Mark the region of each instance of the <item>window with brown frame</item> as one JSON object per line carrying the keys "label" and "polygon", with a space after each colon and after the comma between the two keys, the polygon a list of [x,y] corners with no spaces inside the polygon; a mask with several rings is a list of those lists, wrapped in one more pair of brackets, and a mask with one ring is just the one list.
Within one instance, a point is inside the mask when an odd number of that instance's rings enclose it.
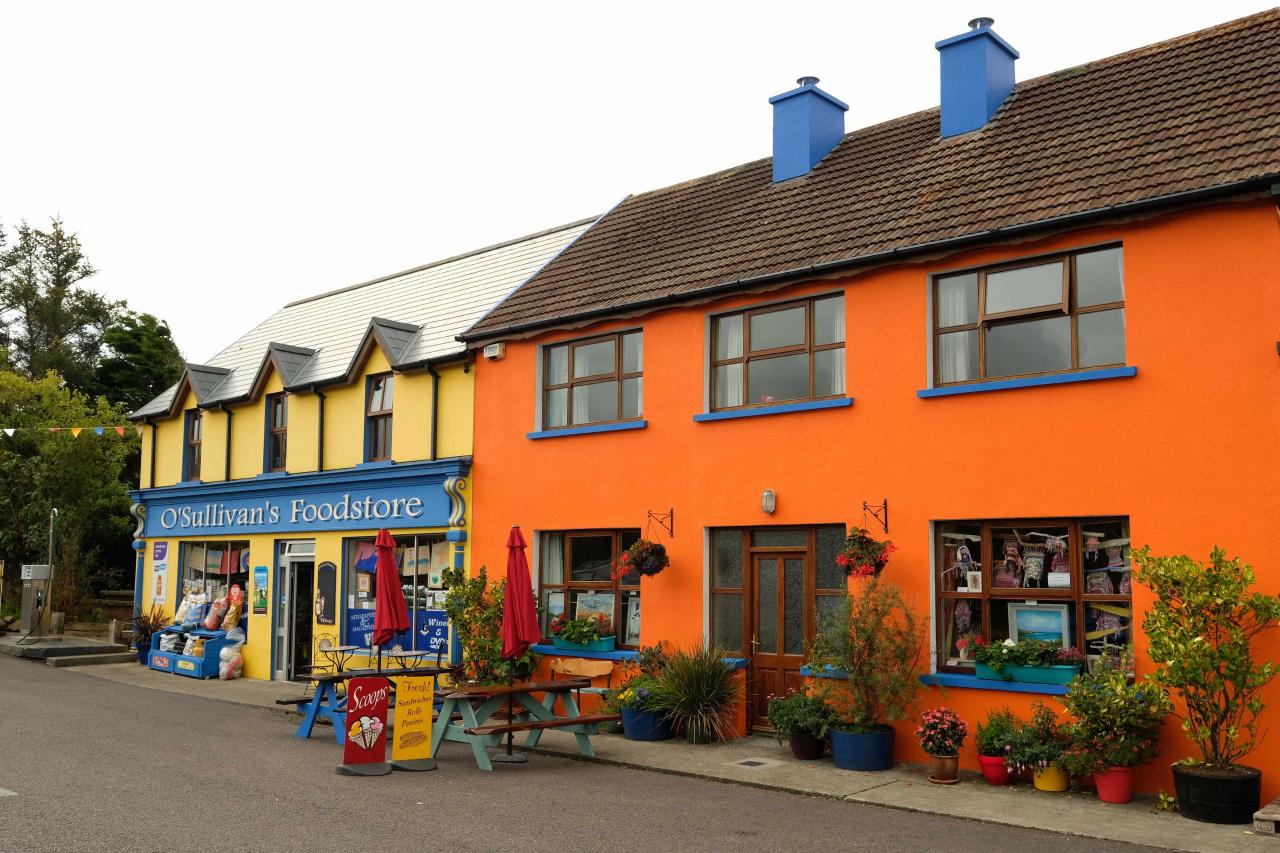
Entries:
{"label": "window with brown frame", "polygon": [[199,480],[201,471],[202,431],[202,412],[198,410],[191,410],[186,413],[184,425],[184,480]]}
{"label": "window with brown frame", "polygon": [[286,470],[287,412],[287,399],[284,393],[268,395],[267,400],[267,472],[281,472]]}
{"label": "window with brown frame", "polygon": [[772,404],[790,401],[838,397],[845,393],[845,323],[843,294],[835,294],[712,317],[712,410],[720,410]]}
{"label": "window with brown frame", "polygon": [[549,623],[553,617],[564,614],[573,619],[587,614],[606,613],[614,630],[618,647],[637,648],[640,642],[640,574],[634,571],[615,581],[613,569],[619,555],[640,538],[639,529],[610,530],[550,532],[541,534],[539,558],[539,595],[543,616],[543,635],[549,637]]}
{"label": "window with brown frame", "polygon": [[1123,247],[1111,246],[939,276],[934,279],[933,294],[935,385],[942,385],[1064,372],[1078,369],[1122,366],[1125,362]]}
{"label": "window with brown frame", "polygon": [[366,415],[366,462],[391,460],[392,455],[393,375],[388,373],[370,377],[368,381],[368,399]]}
{"label": "window with brown frame", "polygon": [[972,645],[979,637],[989,643],[1027,639],[1039,639],[1084,650],[1091,664],[1104,656],[1114,656],[1132,642],[1131,568],[1128,518],[1120,517],[986,521],[936,522],[938,667],[942,671],[973,672]]}
{"label": "window with brown frame", "polygon": [[643,339],[641,331],[635,330],[574,341],[545,347],[543,353],[544,358],[542,416],[543,429],[555,429],[639,419],[642,415],[643,383]]}

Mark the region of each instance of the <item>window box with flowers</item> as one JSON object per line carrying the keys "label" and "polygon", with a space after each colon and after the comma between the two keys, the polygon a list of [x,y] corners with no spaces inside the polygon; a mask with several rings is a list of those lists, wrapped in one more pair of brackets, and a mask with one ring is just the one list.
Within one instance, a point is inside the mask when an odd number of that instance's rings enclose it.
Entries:
{"label": "window box with flowers", "polygon": [[558,649],[584,651],[614,651],[615,641],[612,625],[604,614],[597,613],[569,620],[562,615],[555,616],[550,623],[553,644]]}
{"label": "window box with flowers", "polygon": [[1025,683],[1068,685],[1079,675],[1085,656],[1075,647],[1063,648],[1043,641],[1029,640],[1017,642],[1006,640],[1001,643],[987,644],[979,638],[973,642],[973,657],[975,661],[975,673],[979,679],[1011,681]]}

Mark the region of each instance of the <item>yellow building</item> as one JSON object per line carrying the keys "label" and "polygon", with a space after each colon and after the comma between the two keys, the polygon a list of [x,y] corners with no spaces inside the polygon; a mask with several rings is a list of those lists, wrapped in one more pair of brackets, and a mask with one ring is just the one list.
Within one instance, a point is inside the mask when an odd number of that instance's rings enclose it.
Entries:
{"label": "yellow building", "polygon": [[[369,649],[376,589],[372,542],[378,530],[386,527],[396,538],[402,585],[411,613],[412,629],[394,642],[404,648],[435,649],[448,633],[438,609],[443,600],[441,574],[446,567],[469,568],[473,375],[466,350],[455,338],[586,229],[583,221],[288,304],[204,364],[188,364],[179,382],[130,416],[142,426],[141,488],[134,494],[137,608],[159,607],[172,619],[184,600],[210,606],[237,585],[244,596],[244,675],[257,679],[293,679],[322,660],[321,645],[349,645]],[[207,669],[178,655],[162,655],[152,666],[190,675],[208,674]]]}

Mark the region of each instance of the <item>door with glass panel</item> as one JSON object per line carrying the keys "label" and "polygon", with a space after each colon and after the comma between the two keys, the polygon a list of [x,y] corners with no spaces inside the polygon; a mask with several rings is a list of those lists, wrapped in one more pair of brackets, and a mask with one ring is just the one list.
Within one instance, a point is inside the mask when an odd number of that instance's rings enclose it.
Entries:
{"label": "door with glass panel", "polygon": [[768,696],[782,696],[790,690],[801,687],[803,682],[800,672],[806,648],[805,580],[807,559],[805,552],[773,552],[753,555],[752,570],[754,609],[753,627],[754,633],[751,643],[752,719],[755,724],[767,724]]}

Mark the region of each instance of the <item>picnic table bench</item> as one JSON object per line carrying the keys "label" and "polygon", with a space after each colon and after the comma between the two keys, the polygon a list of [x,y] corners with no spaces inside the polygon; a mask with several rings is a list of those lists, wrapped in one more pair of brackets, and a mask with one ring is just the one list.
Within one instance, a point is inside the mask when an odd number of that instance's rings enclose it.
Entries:
{"label": "picnic table bench", "polygon": [[[446,740],[469,744],[479,769],[491,771],[493,766],[486,748],[499,745],[502,734],[527,731],[524,746],[535,747],[543,731],[550,729],[562,730],[574,734],[580,755],[594,757],[590,737],[597,724],[619,719],[618,715],[605,714],[581,715],[574,697],[574,692],[590,686],[590,679],[568,679],[559,681],[535,682],[504,685],[462,686],[448,689],[432,732],[431,755],[435,757],[442,742]],[[528,719],[505,716],[508,702]],[[563,703],[564,715],[556,715],[555,710],[557,699]],[[506,722],[489,723],[490,718],[500,713]],[[544,694],[541,700],[534,694]]]}
{"label": "picnic table bench", "polygon": [[310,738],[317,718],[323,717],[329,720],[333,726],[337,743],[342,744],[345,740],[346,695],[339,696],[335,686],[356,677],[387,677],[391,684],[394,696],[395,678],[418,676],[437,676],[452,673],[451,667],[430,666],[399,670],[393,673],[375,670],[350,670],[339,673],[316,674],[310,677],[316,688],[311,696],[276,700],[277,704],[306,705],[303,715],[303,719],[295,733],[298,738]]}

